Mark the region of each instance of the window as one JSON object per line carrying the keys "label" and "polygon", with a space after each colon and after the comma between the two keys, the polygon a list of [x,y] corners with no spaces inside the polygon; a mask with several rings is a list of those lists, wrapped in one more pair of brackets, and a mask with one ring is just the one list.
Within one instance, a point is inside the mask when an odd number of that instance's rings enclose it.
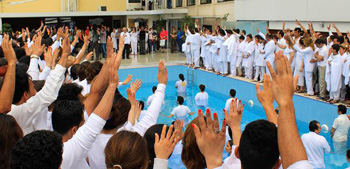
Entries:
{"label": "window", "polygon": [[196,1],[195,3],[196,0],[188,0],[187,2],[189,3],[186,5],[191,6],[196,5]]}
{"label": "window", "polygon": [[176,7],[182,7],[183,6],[182,3],[183,0],[176,0]]}
{"label": "window", "polygon": [[212,3],[212,0],[200,0],[200,3],[203,4],[208,4]]}
{"label": "window", "polygon": [[235,1],[233,0],[218,0],[218,2],[224,2],[231,1]]}
{"label": "window", "polygon": [[141,0],[128,0],[130,4],[131,3],[141,3]]}

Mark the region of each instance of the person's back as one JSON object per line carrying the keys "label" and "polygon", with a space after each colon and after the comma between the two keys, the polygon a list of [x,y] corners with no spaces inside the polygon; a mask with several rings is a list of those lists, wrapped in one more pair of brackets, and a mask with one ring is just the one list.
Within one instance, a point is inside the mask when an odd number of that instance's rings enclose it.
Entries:
{"label": "person's back", "polygon": [[176,89],[177,87],[177,91],[179,95],[180,93],[182,94],[186,93],[187,83],[185,80],[184,76],[183,74],[179,74],[179,76],[180,80],[176,82],[175,87]]}
{"label": "person's back", "polygon": [[106,146],[108,141],[113,135],[114,134],[106,134],[102,133],[100,134],[99,134],[94,143],[92,146],[91,150],[88,153],[89,160],[89,164],[91,169],[106,169],[106,164],[102,162],[105,161],[104,150]]}
{"label": "person's back", "polygon": [[327,141],[324,137],[319,135],[321,128],[319,122],[315,121],[311,121],[309,125],[310,132],[302,135],[301,138],[302,141],[306,151],[309,163],[315,168],[325,168],[324,159],[324,153],[329,153],[331,149],[330,148]]}
{"label": "person's back", "polygon": [[196,105],[198,106],[202,106],[206,107],[208,104],[208,97],[209,97],[207,92],[199,92],[201,93],[197,93],[195,97]]}
{"label": "person's back", "polygon": [[182,120],[186,118],[187,118],[187,114],[190,113],[190,109],[187,106],[183,105],[178,105],[178,106],[174,108],[172,114],[176,116],[176,119],[178,119]]}
{"label": "person's back", "polygon": [[236,90],[235,89],[231,89],[230,91],[230,95],[229,93],[230,97],[231,98],[227,99],[225,106],[225,110],[228,111],[229,111],[230,105],[234,98],[235,98],[236,94]]}
{"label": "person's back", "polygon": [[346,114],[342,114],[337,117],[334,122],[333,127],[334,128],[336,129],[333,138],[333,140],[339,142],[345,142],[347,141],[349,126],[350,128],[350,121],[347,115]]}

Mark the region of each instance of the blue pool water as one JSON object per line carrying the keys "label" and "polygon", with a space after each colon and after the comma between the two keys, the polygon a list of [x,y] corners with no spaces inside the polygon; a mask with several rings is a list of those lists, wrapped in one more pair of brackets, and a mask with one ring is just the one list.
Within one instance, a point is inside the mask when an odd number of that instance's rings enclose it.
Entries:
{"label": "blue pool water", "polygon": [[[206,85],[206,90],[209,95],[209,106],[212,111],[218,113],[220,122],[224,119],[223,111],[222,111],[228,98],[228,93],[231,88],[234,88],[237,92],[236,96],[240,99],[247,105],[249,100],[253,100],[254,106],[246,106],[244,112],[242,120],[242,130],[249,123],[258,119],[267,119],[261,105],[258,101],[256,95],[255,86],[254,84],[230,78],[220,76],[207,72],[199,70],[194,70],[194,84],[189,83],[187,90],[187,95],[185,98],[185,103],[192,111],[196,111],[197,109],[194,105],[194,95],[200,91],[198,87],[201,83]],[[300,134],[309,132],[308,129],[308,123],[312,120],[318,120],[321,124],[326,124],[331,128],[333,121],[337,116],[336,112],[337,108],[336,106],[295,95],[294,98],[294,102],[296,113],[298,129]],[[183,73],[187,80],[187,72],[188,68],[183,66],[168,66],[168,72],[169,80],[166,91],[165,104],[157,123],[165,124],[169,124],[174,120],[163,116],[169,115],[174,107],[176,107],[176,99],[177,95],[175,87],[175,83],[178,79],[178,74]],[[129,74],[134,75],[133,80],[140,79],[143,81],[143,85],[136,95],[136,99],[146,102],[147,98],[152,94],[152,86],[157,86],[157,68],[136,68],[134,69],[126,69],[120,70],[119,76],[122,81]],[[326,154],[325,157],[326,169],[340,169],[348,167],[344,152],[338,154],[331,152],[330,154]],[[321,133],[321,135],[325,137],[333,150],[332,142],[330,138],[330,132],[326,133]],[[126,97],[126,87],[121,87],[120,92]],[[193,119],[198,116],[196,114],[189,118]]]}

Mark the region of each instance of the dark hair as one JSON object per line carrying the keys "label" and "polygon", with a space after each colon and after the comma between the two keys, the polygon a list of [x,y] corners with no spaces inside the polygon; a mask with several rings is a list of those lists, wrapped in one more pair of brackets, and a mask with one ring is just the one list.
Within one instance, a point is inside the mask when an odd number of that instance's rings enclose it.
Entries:
{"label": "dark hair", "polygon": [[235,97],[236,95],[236,90],[234,89],[230,89],[230,96]]}
{"label": "dark hair", "polygon": [[350,159],[350,150],[349,148],[346,152],[346,155],[347,159]]}
{"label": "dark hair", "polygon": [[157,86],[153,86],[152,89],[152,91],[154,94],[157,89]]}
{"label": "dark hair", "polygon": [[79,127],[80,123],[83,121],[83,116],[84,106],[78,101],[67,100],[63,100],[55,103],[55,106],[52,113],[52,124],[54,131],[55,131],[62,135],[65,135],[71,128],[75,126]]}
{"label": "dark hair", "polygon": [[35,90],[38,92],[42,89],[45,84],[45,80],[34,80],[33,82]]}
{"label": "dark hair", "polygon": [[144,103],[144,102],[140,100],[139,103],[141,106],[141,110],[144,110],[144,106],[145,108]]}
{"label": "dark hair", "polygon": [[201,92],[204,92],[205,90],[205,85],[201,84],[199,87]]}
{"label": "dark hair", "polygon": [[105,125],[103,129],[107,130],[114,129],[119,126],[125,123],[128,119],[128,115],[131,108],[131,106],[130,102],[119,94],[120,95],[115,96],[114,101],[110,114],[109,119],[107,120]]}
{"label": "dark hair", "polygon": [[338,109],[342,114],[346,114],[347,113],[347,109],[346,106],[342,105],[338,105]]}
{"label": "dark hair", "polygon": [[231,147],[233,146],[233,140],[229,140],[228,142]]}
{"label": "dark hair", "polygon": [[284,36],[284,32],[281,30],[277,32],[282,36],[283,38]]}
{"label": "dark hair", "polygon": [[12,150],[19,139],[23,137],[23,132],[21,128],[13,117],[9,115],[4,114],[0,114],[0,147],[1,151],[0,156],[0,168],[5,169],[9,169],[10,167],[10,159]]}
{"label": "dark hair", "polygon": [[344,37],[342,36],[336,36],[333,38],[338,40],[336,41],[340,43],[340,44],[344,43]]}
{"label": "dark hair", "polygon": [[264,120],[259,120],[249,123],[246,127],[242,134],[239,146],[239,154],[241,162],[242,168],[247,169],[254,169],[258,168],[263,169],[271,169],[276,163],[279,158],[279,152],[277,134],[277,129],[276,125],[268,121]]}
{"label": "dark hair", "polygon": [[80,81],[84,81],[82,80],[86,79],[86,70],[85,72],[86,68],[90,65],[90,62],[86,61],[82,63],[81,64],[81,65],[78,70],[78,76]]}
{"label": "dark hair", "polygon": [[59,168],[62,162],[63,145],[61,136],[55,132],[44,130],[39,130],[31,133],[25,136],[17,142],[12,152],[11,161],[11,169],[55,169]]}
{"label": "dark hair", "polygon": [[242,30],[242,33],[246,34],[246,30]]}
{"label": "dark hair", "polygon": [[70,71],[70,75],[74,81],[75,80],[78,79],[78,72],[80,65],[81,64],[75,64],[71,67]]}
{"label": "dark hair", "polygon": [[235,31],[236,32],[239,34],[240,33],[240,29],[237,28]]}
{"label": "dark hair", "polygon": [[23,57],[19,59],[18,58],[18,62],[23,64],[27,66],[29,66],[31,58],[30,60],[30,56],[25,56]]}
{"label": "dark hair", "polygon": [[267,34],[266,37],[266,39],[272,39],[273,37],[273,35],[269,34]]}
{"label": "dark hair", "polygon": [[223,36],[227,35],[226,34],[224,30],[223,29],[219,29],[219,33]]}
{"label": "dark hair", "polygon": [[239,38],[239,39],[244,40],[245,40],[245,38],[242,34]]}
{"label": "dark hair", "polygon": [[184,81],[185,79],[183,74],[179,74],[179,77],[181,81]]}
{"label": "dark hair", "polygon": [[226,30],[226,33],[229,34],[233,34],[232,30]]}
{"label": "dark hair", "polygon": [[177,99],[177,100],[179,104],[179,105],[183,105],[184,101],[184,98],[182,96],[178,96]]}
{"label": "dark hair", "polygon": [[78,95],[82,93],[83,87],[82,87],[75,83],[69,83],[67,84],[63,84],[60,89],[57,97],[56,102],[59,101],[63,100],[80,101]]}
{"label": "dark hair", "polygon": [[253,39],[253,38],[252,34],[248,34],[247,37],[249,37],[252,41]]}
{"label": "dark hair", "polygon": [[197,33],[200,31],[198,30],[200,29],[196,28],[193,30]]}
{"label": "dark hair", "polygon": [[92,63],[85,69],[86,77],[86,79],[89,85],[90,83],[91,85],[92,80],[98,75],[102,68],[103,64],[99,61],[96,61]]}
{"label": "dark hair", "polygon": [[147,141],[141,136],[138,133],[129,131],[120,131],[109,139],[104,151],[105,153],[105,161],[107,169],[112,169],[114,165],[118,164],[124,168],[122,169],[130,169],[145,168],[148,166],[149,158],[149,154],[147,145]]}
{"label": "dark hair", "polygon": [[[154,149],[155,137],[155,133],[157,133],[160,137],[161,135],[164,124],[156,124],[147,129],[147,130],[144,135],[145,140],[147,141],[149,154],[149,161],[150,161],[149,165],[148,165],[150,169],[153,168],[154,160],[155,157],[156,159],[156,155]],[[167,133],[169,129],[169,128],[167,125],[166,132]]]}
{"label": "dark hair", "polygon": [[[340,45],[336,44],[333,44],[332,47],[333,50],[336,50],[336,52],[339,52],[340,48]],[[339,106],[338,105],[338,107],[339,107]]]}
{"label": "dark hair", "polygon": [[323,39],[318,39],[314,42],[317,44],[326,44],[325,40]]}
{"label": "dark hair", "polygon": [[302,32],[301,28],[295,28],[294,31],[298,32],[298,33]]}
{"label": "dark hair", "polygon": [[27,71],[28,67],[25,65],[20,63],[16,65],[16,69],[15,86],[15,90],[13,98],[13,102],[11,103],[15,104],[18,103],[21,99],[24,93],[29,91],[29,81],[30,77],[27,73]]}
{"label": "dark hair", "polygon": [[14,49],[17,59],[19,59],[25,56],[26,56],[26,54],[25,49],[21,48],[18,48],[18,47]]}
{"label": "dark hair", "polygon": [[309,131],[315,132],[314,131],[319,129],[317,124],[320,124],[318,121],[314,120],[310,122],[309,125]]}

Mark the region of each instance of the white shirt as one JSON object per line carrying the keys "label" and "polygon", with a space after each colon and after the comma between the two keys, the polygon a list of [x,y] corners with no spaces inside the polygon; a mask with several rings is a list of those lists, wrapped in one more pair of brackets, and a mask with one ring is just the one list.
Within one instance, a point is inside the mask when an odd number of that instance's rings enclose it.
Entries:
{"label": "white shirt", "polygon": [[[152,95],[148,97],[147,101],[147,105],[150,106],[153,100],[155,94],[152,94]],[[163,101],[162,104],[163,105],[166,103]]]}
{"label": "white shirt", "polygon": [[336,129],[333,138],[333,140],[337,142],[346,142],[347,140],[348,134],[348,130],[350,126],[350,121],[347,115],[345,114],[341,114],[343,115],[339,115],[334,121],[332,128]]}
{"label": "white shirt", "polygon": [[155,124],[156,124],[159,114],[161,110],[162,102],[164,102],[164,100],[166,85],[164,84],[158,84],[157,89],[155,92],[153,101],[147,110],[147,112],[143,115],[142,119],[133,126],[132,126],[130,122],[126,122],[122,128],[118,129],[118,132],[121,131],[125,130],[132,131],[139,133],[142,137],[148,128]]}
{"label": "white shirt", "polygon": [[78,129],[76,133],[71,139],[64,143],[63,153],[62,158],[63,156],[63,159],[61,167],[63,169],[90,169],[89,165],[87,164],[86,159],[88,152],[92,147],[93,144],[105,125],[106,121],[97,115],[93,113],[92,113],[89,118],[87,122],[81,127]]}
{"label": "white shirt", "polygon": [[22,129],[25,135],[33,131],[43,129],[48,129],[47,124],[48,106],[52,104],[57,98],[59,90],[61,87],[63,81],[66,68],[60,65],[57,65],[54,70],[52,70],[45,83],[41,91],[40,91],[34,96],[27,100],[27,102],[20,105],[12,105],[11,110],[8,114],[14,117],[19,125]]}
{"label": "white shirt", "polygon": [[90,166],[91,169],[106,169],[105,158],[104,150],[109,140],[113,135],[114,134],[104,134],[102,133],[98,135],[91,149],[88,153],[89,162]]}
{"label": "white shirt", "polygon": [[232,103],[233,98],[231,98],[227,100],[225,105],[225,109],[228,113],[229,112],[231,101]]}
{"label": "white shirt", "polygon": [[172,115],[177,116],[175,117],[181,119],[186,118],[186,115],[191,112],[189,108],[187,106],[181,105],[177,105],[179,106],[175,107],[171,113]]}
{"label": "white shirt", "polygon": [[185,81],[180,80],[176,82],[175,87],[177,88],[177,92],[180,93],[185,93],[186,92],[187,82]]}
{"label": "white shirt", "polygon": [[87,80],[85,79],[82,81],[76,83],[84,88],[83,89],[81,93],[84,97],[85,96],[90,93],[91,85],[92,84],[88,84]]}
{"label": "white shirt", "polygon": [[202,106],[207,107],[208,103],[208,101],[209,97],[207,92],[200,92],[196,94],[195,98],[195,102],[197,106]]}
{"label": "white shirt", "polygon": [[[31,58],[29,67],[27,73],[31,76],[32,80],[46,80],[51,70],[50,68],[46,66],[46,62],[45,61],[45,66],[42,65],[40,59],[36,58]],[[39,69],[38,65],[42,68],[43,66],[43,69],[41,73],[39,70]]]}
{"label": "white shirt", "polygon": [[[286,40],[282,37],[281,39],[278,39],[277,43],[281,44],[279,45],[287,46]],[[276,46],[276,52],[282,51],[285,49],[280,48],[277,44]]]}
{"label": "white shirt", "polygon": [[223,167],[225,169],[241,169],[241,163],[240,159],[238,159],[235,155],[234,150],[235,152],[236,146],[234,145],[233,144],[232,149],[233,150],[230,156],[224,160]]}
{"label": "white shirt", "polygon": [[130,44],[131,40],[130,33],[126,32],[121,32],[120,36],[124,36],[125,34],[124,43],[125,44]]}
{"label": "white shirt", "polygon": [[325,67],[327,65],[328,55],[329,50],[327,46],[325,44],[322,48],[318,48],[317,50],[319,55],[323,56],[324,60],[323,58],[323,61],[318,61],[317,64],[318,66]]}
{"label": "white shirt", "polygon": [[310,132],[302,135],[301,138],[307,154],[308,160],[310,164],[313,168],[325,168],[324,159],[324,153],[330,153],[331,150],[329,145],[326,139],[322,136],[321,136],[314,132]]}

